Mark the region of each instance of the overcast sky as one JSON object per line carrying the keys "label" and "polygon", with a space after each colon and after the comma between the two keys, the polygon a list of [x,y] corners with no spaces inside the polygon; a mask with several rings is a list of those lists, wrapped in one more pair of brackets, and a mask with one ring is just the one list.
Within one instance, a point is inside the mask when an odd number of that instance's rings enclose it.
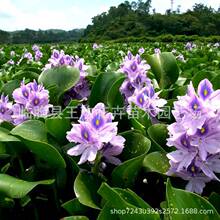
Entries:
{"label": "overcast sky", "polygon": [[[84,28],[91,23],[91,18],[103,12],[108,10],[110,6],[116,6],[122,2],[125,2],[122,0],[0,0],[0,29],[9,31],[25,29],[26,28],[38,30],[39,29],[45,30],[46,29],[59,29],[70,30],[76,28]],[[174,10],[179,5],[181,5],[181,11],[185,11],[186,9],[191,8],[196,3],[202,3],[212,7],[216,9],[220,6],[220,0],[174,0]],[[152,0],[152,8],[155,8],[157,12],[164,13],[166,9],[170,8],[170,0]]]}

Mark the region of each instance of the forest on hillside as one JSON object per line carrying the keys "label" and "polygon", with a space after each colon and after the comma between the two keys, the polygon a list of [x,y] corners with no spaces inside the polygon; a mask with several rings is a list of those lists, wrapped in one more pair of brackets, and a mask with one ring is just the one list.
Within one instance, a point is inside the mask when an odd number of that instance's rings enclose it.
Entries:
{"label": "forest on hillside", "polygon": [[197,35],[201,36],[220,35],[220,8],[217,10],[202,4],[195,4],[192,10],[188,10],[182,14],[180,10],[181,6],[180,6],[175,10],[167,9],[165,14],[157,13],[155,9],[151,9],[151,0],[144,1],[141,0],[132,2],[126,1],[116,7],[111,7],[108,11],[96,16],[92,20],[92,25],[88,25],[84,33],[84,37],[87,39],[96,40],[98,39],[103,40],[109,40],[127,37],[159,36],[160,35],[170,34],[175,35]]}

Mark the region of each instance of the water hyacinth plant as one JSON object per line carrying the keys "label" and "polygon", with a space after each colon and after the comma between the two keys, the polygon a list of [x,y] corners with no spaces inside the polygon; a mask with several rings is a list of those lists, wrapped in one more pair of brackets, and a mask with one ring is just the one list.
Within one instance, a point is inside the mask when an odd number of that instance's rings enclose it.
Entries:
{"label": "water hyacinth plant", "polygon": [[168,126],[169,136],[167,146],[174,146],[178,149],[170,153],[167,156],[170,160],[171,167],[168,174],[175,174],[189,181],[186,187],[187,190],[201,194],[206,182],[213,180],[220,181],[215,174],[220,172],[220,129],[219,119],[220,101],[220,90],[214,91],[212,85],[208,79],[204,79],[199,83],[197,93],[196,93],[191,81],[186,95],[178,97],[178,101],[174,102],[174,109],[172,112],[175,118],[176,122]]}
{"label": "water hyacinth plant", "polygon": [[[58,220],[62,219],[103,220],[113,219],[118,220],[132,219],[139,220],[151,219],[158,220],[170,219],[179,220],[191,219],[208,220],[219,220],[220,158],[220,117],[219,54],[218,47],[213,43],[196,43],[196,48],[187,49],[185,43],[152,43],[103,43],[102,46],[89,43],[71,44],[4,46],[0,55],[0,165],[0,219],[9,219]],[[8,65],[9,60],[13,61],[15,65]]]}
{"label": "water hyacinth plant", "polygon": [[124,147],[125,139],[121,136],[117,134],[117,122],[112,122],[113,118],[113,114],[105,112],[105,107],[103,103],[98,103],[91,111],[82,106],[82,112],[79,120],[79,124],[73,124],[71,131],[67,133],[67,139],[71,142],[77,143],[79,144],[68,150],[68,154],[75,156],[82,155],[78,164],[81,164],[87,161],[93,162],[96,158],[98,152],[110,163],[118,165],[121,161],[115,157],[121,153]]}

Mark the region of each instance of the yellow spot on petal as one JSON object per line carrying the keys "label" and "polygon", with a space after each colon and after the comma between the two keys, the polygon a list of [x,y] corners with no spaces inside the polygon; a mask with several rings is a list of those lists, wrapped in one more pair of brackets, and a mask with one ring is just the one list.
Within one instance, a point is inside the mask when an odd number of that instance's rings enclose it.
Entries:
{"label": "yellow spot on petal", "polygon": [[84,132],[84,135],[85,139],[88,139],[88,133],[86,132]]}
{"label": "yellow spot on petal", "polygon": [[193,107],[194,110],[197,110],[198,109],[198,105],[196,104],[194,104]]}
{"label": "yellow spot on petal", "polygon": [[100,124],[100,120],[98,119],[96,119],[96,122],[95,122],[97,126]]}
{"label": "yellow spot on petal", "polygon": [[193,172],[195,172],[195,167],[193,165],[191,168],[192,173]]}
{"label": "yellow spot on petal", "polygon": [[205,132],[205,128],[203,126],[200,130],[200,131],[203,135]]}
{"label": "yellow spot on petal", "polygon": [[34,102],[35,105],[39,104],[39,100],[37,99],[35,99]]}
{"label": "yellow spot on petal", "polygon": [[203,92],[205,97],[206,95],[207,97],[208,92],[206,88]]}

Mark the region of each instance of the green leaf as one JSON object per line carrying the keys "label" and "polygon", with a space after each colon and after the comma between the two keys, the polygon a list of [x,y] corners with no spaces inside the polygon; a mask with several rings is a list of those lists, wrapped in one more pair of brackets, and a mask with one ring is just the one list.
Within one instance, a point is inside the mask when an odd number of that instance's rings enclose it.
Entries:
{"label": "green leaf", "polygon": [[124,160],[127,160],[141,155],[149,151],[151,145],[151,141],[140,133],[135,132],[135,130],[130,130],[132,131],[127,131],[119,134],[121,135],[126,139],[125,146],[122,153],[120,157]]}
{"label": "green leaf", "polygon": [[[133,191],[129,190],[125,190],[117,188],[112,188],[106,183],[102,183],[101,187],[99,188],[98,192],[107,202],[107,206],[108,208],[105,207],[103,212],[110,211],[111,216],[117,217],[121,220],[129,220],[134,219],[139,220],[146,219],[146,215],[147,215],[147,219],[160,219],[158,214],[152,212],[148,214],[144,213],[139,213],[137,212],[141,210],[138,208],[147,209],[147,210],[151,209],[153,210],[149,205],[136,194]],[[108,216],[108,213],[102,213],[101,211],[99,218],[97,219],[102,220],[104,220],[103,216]],[[117,210],[118,210],[124,213],[122,214],[117,214]]]}
{"label": "green leaf", "polygon": [[[168,207],[170,210],[172,209],[176,211],[169,213],[170,219],[181,220],[185,220],[186,218],[190,220],[199,220],[203,219],[206,220],[219,220],[220,218],[220,217],[216,210],[207,200],[200,196],[196,194],[172,187],[172,186],[169,179],[168,178],[166,190],[166,195]],[[202,214],[198,212],[205,212],[206,211],[207,212]],[[209,212],[211,211],[212,213]]]}
{"label": "green leaf", "polygon": [[12,94],[15,89],[19,87],[21,82],[19,81],[21,80],[13,80],[9,81],[5,84],[3,86],[1,90],[1,94],[2,92],[4,95],[8,95],[12,100]]}
{"label": "green leaf", "polygon": [[193,76],[192,80],[194,87],[197,88],[200,82],[201,81],[206,78],[209,80],[212,80],[215,75],[215,73],[210,71],[205,71],[203,70],[198,72]]}
{"label": "green leaf", "polygon": [[209,197],[209,199],[208,199],[211,204],[215,207],[219,214],[220,212],[220,204],[219,206],[220,202],[220,195],[214,192],[213,191]]}
{"label": "green leaf", "polygon": [[220,74],[218,75],[211,80],[211,82],[213,85],[214,90],[220,89],[220,83],[219,85],[220,78]]}
{"label": "green leaf", "polygon": [[97,191],[100,185],[100,180],[96,177],[89,173],[85,171],[84,172],[80,172],[77,176],[74,183],[74,191],[80,203],[81,203],[86,206],[96,209],[100,209],[99,206],[100,198],[98,194],[97,195]]}
{"label": "green leaf", "polygon": [[121,164],[114,169],[111,176],[112,182],[113,185],[119,187],[126,188],[130,188],[134,185],[137,175],[138,177],[139,172],[142,167],[143,160],[146,154],[144,154],[142,155],[126,161]]}
{"label": "green leaf", "polygon": [[62,206],[68,213],[68,214],[73,215],[77,215],[84,214],[87,210],[88,212],[88,207],[85,206],[81,204],[77,198],[70,200],[62,204]]}
{"label": "green leaf", "polygon": [[46,142],[47,140],[47,135],[45,126],[43,122],[39,121],[29,120],[19,125],[13,129],[11,130],[11,134],[22,138],[22,140],[28,149],[38,157],[49,164],[51,167],[56,168],[63,168],[67,167],[65,161],[56,148]]}
{"label": "green leaf", "polygon": [[160,87],[161,88],[167,88],[176,82],[179,76],[179,68],[178,68],[175,56],[172,53],[168,52],[164,52],[160,54],[149,55],[147,56],[147,60],[149,64],[151,67],[151,69],[155,76],[156,80],[157,80]]}
{"label": "green leaf", "polygon": [[145,156],[143,163],[143,167],[144,167],[150,170],[150,171],[157,172],[165,175],[169,168],[170,167],[168,157],[167,159],[166,153],[158,152],[153,152]]}
{"label": "green leaf", "polygon": [[13,129],[12,129],[10,133],[13,135],[19,136],[25,139],[33,141],[47,142],[47,137],[46,128],[44,123],[38,120],[28,120],[17,126]]}
{"label": "green leaf", "polygon": [[21,70],[19,71],[12,76],[12,79],[18,79],[22,81],[24,79],[22,78],[33,80],[35,79],[36,80],[38,79],[39,75],[35,72],[28,70]]}
{"label": "green leaf", "polygon": [[54,118],[49,118],[45,119],[45,124],[49,133],[57,140],[61,143],[64,143],[66,139],[66,132],[70,130],[71,128],[71,126],[70,119],[61,118],[57,118],[53,117]]}
{"label": "green leaf", "polygon": [[17,142],[21,141],[17,138],[11,135],[9,135],[9,133],[10,131],[4,128],[0,127],[0,142]]}
{"label": "green leaf", "polygon": [[158,145],[158,149],[160,149],[165,152],[167,151],[164,151],[170,148],[166,147],[167,140],[166,140],[168,137],[167,125],[163,124],[155,124],[150,127],[149,127],[147,131],[149,136],[156,145]]}
{"label": "green leaf", "polygon": [[14,200],[5,196],[5,195],[0,194],[0,208],[12,208],[15,204]]}
{"label": "green leaf", "polygon": [[125,78],[125,76],[120,77],[115,83],[114,81],[114,83],[110,89],[107,95],[107,102],[109,106],[109,107],[113,108],[114,107],[123,107],[124,103],[124,99],[119,90]]}
{"label": "green leaf", "polygon": [[50,93],[50,98],[55,101],[58,102],[59,98],[63,93],[71,88],[78,82],[80,75],[79,70],[75,68],[69,67],[55,67],[57,68],[48,69],[43,71],[40,75],[38,79],[38,82],[43,84],[49,91]]}
{"label": "green leaf", "polygon": [[107,72],[99,74],[96,80],[94,85],[93,85],[89,99],[89,103],[90,107],[94,107],[98,102],[102,102],[106,104],[107,104],[108,94],[113,85],[117,80],[123,76],[123,74],[115,72]]}
{"label": "green leaf", "polygon": [[42,184],[45,185],[49,185],[53,183],[55,181],[53,180],[46,180],[33,182],[29,182],[10,176],[6,174],[0,174],[0,193],[2,193],[11,198],[21,198],[28,194],[30,191],[38,185]]}

